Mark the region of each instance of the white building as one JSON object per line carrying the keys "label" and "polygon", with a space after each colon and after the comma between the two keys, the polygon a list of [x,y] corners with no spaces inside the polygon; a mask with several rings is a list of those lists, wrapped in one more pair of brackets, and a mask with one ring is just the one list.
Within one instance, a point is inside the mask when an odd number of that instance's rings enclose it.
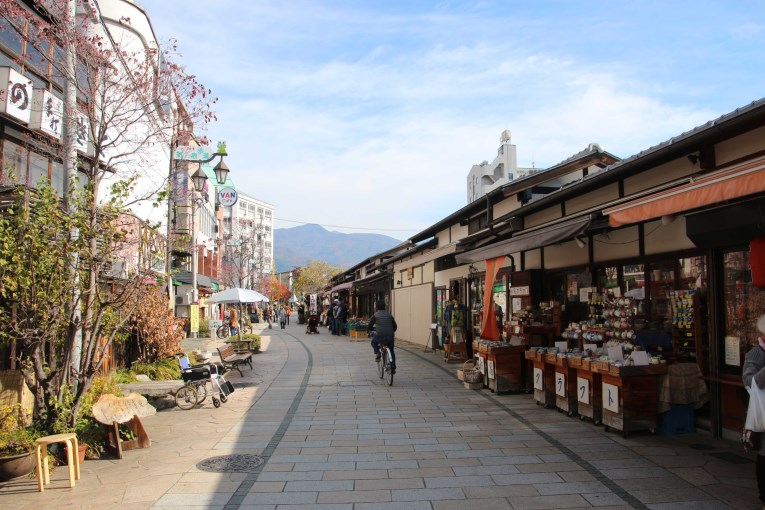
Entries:
{"label": "white building", "polygon": [[467,198],[469,204],[484,196],[489,192],[511,181],[526,177],[542,170],[541,169],[529,168],[519,168],[517,165],[516,146],[511,143],[511,134],[509,130],[504,130],[500,137],[500,145],[495,159],[490,163],[486,161],[472,167],[467,177]]}
{"label": "white building", "polygon": [[225,208],[223,212],[223,229],[224,253],[221,274],[221,281],[225,286],[251,288],[257,290],[262,277],[273,274],[273,227],[274,209],[273,205],[243,193],[239,192],[238,201],[234,206]]}

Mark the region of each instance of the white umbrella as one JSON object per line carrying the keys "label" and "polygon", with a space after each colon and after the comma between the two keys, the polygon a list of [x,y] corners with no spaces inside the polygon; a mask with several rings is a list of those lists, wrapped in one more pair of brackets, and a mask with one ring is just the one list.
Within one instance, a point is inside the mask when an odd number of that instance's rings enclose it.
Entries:
{"label": "white umbrella", "polygon": [[226,304],[239,303],[254,303],[263,301],[268,302],[269,300],[266,296],[254,290],[239,288],[231,288],[213,294],[206,300],[210,303],[222,303]]}

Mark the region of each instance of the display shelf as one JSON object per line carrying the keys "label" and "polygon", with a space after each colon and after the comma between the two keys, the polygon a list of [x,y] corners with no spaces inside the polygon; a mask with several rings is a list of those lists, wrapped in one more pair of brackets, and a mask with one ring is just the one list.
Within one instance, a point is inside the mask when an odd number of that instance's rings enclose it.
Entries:
{"label": "display shelf", "polygon": [[702,346],[702,342],[706,334],[706,322],[705,317],[706,303],[703,295],[692,290],[685,291],[674,291],[672,295],[672,331],[673,349],[676,354],[685,355],[698,362],[703,358],[700,352]]}

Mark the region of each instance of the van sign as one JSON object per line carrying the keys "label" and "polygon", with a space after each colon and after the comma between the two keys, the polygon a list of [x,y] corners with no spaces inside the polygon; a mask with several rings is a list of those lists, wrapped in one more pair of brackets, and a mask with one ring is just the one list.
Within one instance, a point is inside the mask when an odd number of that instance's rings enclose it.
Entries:
{"label": "van sign", "polygon": [[238,194],[236,190],[232,188],[224,188],[218,191],[218,199],[220,204],[227,207],[230,207],[236,204],[238,200]]}

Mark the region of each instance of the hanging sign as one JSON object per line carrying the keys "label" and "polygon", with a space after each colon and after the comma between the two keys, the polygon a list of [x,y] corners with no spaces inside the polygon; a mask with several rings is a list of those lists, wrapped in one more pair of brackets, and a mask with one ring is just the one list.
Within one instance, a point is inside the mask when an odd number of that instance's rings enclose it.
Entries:
{"label": "hanging sign", "polygon": [[218,192],[218,196],[219,202],[222,206],[230,207],[236,204],[238,200],[238,194],[236,190],[232,188],[223,188]]}
{"label": "hanging sign", "polygon": [[33,87],[31,80],[9,67],[0,67],[0,113],[4,113],[18,120],[28,124],[31,116]]}
{"label": "hanging sign", "polygon": [[62,136],[63,120],[63,101],[45,89],[34,89],[33,102],[29,125],[30,129],[41,131],[60,141]]}
{"label": "hanging sign", "polygon": [[173,150],[173,157],[175,160],[196,161],[208,161],[212,159],[216,151],[209,147],[178,146]]}
{"label": "hanging sign", "polygon": [[513,296],[525,296],[530,294],[530,287],[528,286],[521,286],[519,287],[511,287],[509,290],[510,295]]}

